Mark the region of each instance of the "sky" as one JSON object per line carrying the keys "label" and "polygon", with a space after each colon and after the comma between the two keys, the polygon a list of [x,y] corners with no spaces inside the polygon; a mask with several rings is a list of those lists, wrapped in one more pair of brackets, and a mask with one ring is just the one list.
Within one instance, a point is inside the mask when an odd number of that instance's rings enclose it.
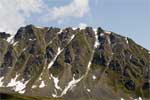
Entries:
{"label": "sky", "polygon": [[33,24],[38,26],[57,27],[64,28],[70,26],[70,27],[91,26],[95,28],[100,27],[101,27],[106,30],[115,32],[124,36],[130,37],[131,38],[139,44],[148,49],[150,49],[150,0],[0,0],[0,31],[4,31],[12,34],[12,35],[16,33],[19,28],[19,27],[24,26],[29,24]]}

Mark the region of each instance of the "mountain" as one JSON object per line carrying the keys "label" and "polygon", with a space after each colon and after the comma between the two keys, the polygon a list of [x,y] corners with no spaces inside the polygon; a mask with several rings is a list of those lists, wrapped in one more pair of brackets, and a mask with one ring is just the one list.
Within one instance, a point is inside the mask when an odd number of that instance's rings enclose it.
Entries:
{"label": "mountain", "polygon": [[46,99],[53,100],[120,100],[121,98],[127,100],[132,100],[135,98],[150,98],[150,80],[149,76],[150,66],[150,54],[148,50],[137,44],[131,39],[127,37],[122,36],[110,31],[106,31],[101,28],[94,29],[91,27],[86,27],[85,29],[75,28],[70,27],[63,29],[51,27],[36,27],[32,25],[28,25],[20,28],[17,32],[14,37],[10,36],[9,34],[4,32],[0,33],[0,95],[2,100],[48,100]]}

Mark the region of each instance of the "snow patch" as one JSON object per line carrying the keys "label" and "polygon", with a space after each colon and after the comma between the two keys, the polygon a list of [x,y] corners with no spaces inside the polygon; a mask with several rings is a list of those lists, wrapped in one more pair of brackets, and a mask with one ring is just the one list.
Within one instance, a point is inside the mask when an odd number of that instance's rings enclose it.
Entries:
{"label": "snow patch", "polygon": [[52,41],[49,41],[48,45],[49,45],[54,41],[50,40]]}
{"label": "snow patch", "polygon": [[25,48],[22,50],[25,51],[27,49]]}
{"label": "snow patch", "polygon": [[3,81],[4,77],[0,77],[0,87],[4,87],[3,84],[2,79]]}
{"label": "snow patch", "polygon": [[40,78],[39,76],[39,80],[42,80],[41,76]]}
{"label": "snow patch", "polygon": [[127,44],[129,44],[128,37],[125,37],[125,40]]}
{"label": "snow patch", "polygon": [[23,94],[25,93],[25,90],[24,89],[20,91],[18,91],[18,93]]}
{"label": "snow patch", "polygon": [[95,47],[93,51],[92,50],[92,55],[89,62],[88,63],[87,70],[85,75],[89,74],[88,73],[89,70],[90,72],[90,67],[92,63],[93,57],[95,51]]}
{"label": "snow patch", "polygon": [[70,41],[69,42],[73,41],[72,40],[75,36],[76,35],[72,35]]}
{"label": "snow patch", "polygon": [[16,83],[16,87],[14,87],[14,90],[17,92],[21,93],[21,94],[25,92],[25,90],[23,90],[26,86],[27,85],[21,82],[22,81],[17,81]]}
{"label": "snow patch", "polygon": [[75,35],[73,34],[70,39],[68,43],[68,44],[74,39]]}
{"label": "snow patch", "polygon": [[44,82],[45,81],[41,81],[41,85],[40,83],[39,88],[42,88],[46,86]]}
{"label": "snow patch", "polygon": [[101,33],[100,35],[101,37],[104,36],[104,33]]}
{"label": "snow patch", "polygon": [[110,37],[107,37],[107,40],[109,44],[111,44]]}
{"label": "snow patch", "polygon": [[132,56],[131,54],[129,58],[130,58],[131,60]]}
{"label": "snow patch", "polygon": [[90,60],[87,67],[89,72],[90,68],[90,67],[92,63],[92,60]]}
{"label": "snow patch", "polygon": [[92,79],[95,80],[96,78],[95,74],[94,76],[93,74]]}
{"label": "snow patch", "polygon": [[30,41],[35,41],[36,39],[37,38],[32,39],[31,37],[29,40]]}
{"label": "snow patch", "polygon": [[59,81],[58,77],[54,77],[51,73],[51,76],[54,82],[55,88],[59,90],[62,90],[60,86],[58,86]]}
{"label": "snow patch", "polygon": [[124,100],[124,98],[121,98],[121,100]]}
{"label": "snow patch", "polygon": [[22,89],[25,89],[26,85],[28,82],[27,80],[24,84],[22,81],[24,80],[20,81],[16,81],[19,76],[19,74],[17,74],[14,79],[13,77],[10,82],[11,83],[8,83],[6,87],[13,87],[13,89],[14,91],[19,93],[22,94],[26,91]]}
{"label": "snow patch", "polygon": [[38,86],[34,85],[33,84],[32,88],[36,88]]}
{"label": "snow patch", "polygon": [[13,47],[14,46],[18,44],[18,40],[17,42],[13,43]]}
{"label": "snow patch", "polygon": [[60,46],[57,51],[57,53],[53,59],[48,65],[48,69],[50,69],[54,63],[58,56],[63,50],[64,49],[60,49]]}
{"label": "snow patch", "polygon": [[140,98],[139,96],[139,100],[142,100],[141,96]]}
{"label": "snow patch", "polygon": [[86,90],[89,92],[91,92],[91,90],[89,89]]}
{"label": "snow patch", "polygon": [[19,75],[17,74],[14,79],[13,77],[11,80],[7,85],[7,87],[12,87],[16,85],[16,81]]}
{"label": "snow patch", "polygon": [[10,42],[8,43],[13,44],[14,42],[13,36],[14,37],[12,34],[11,36],[7,38],[7,42]]}
{"label": "snow patch", "polygon": [[83,77],[84,76],[80,77],[82,78],[76,79],[73,77],[74,78],[70,81],[61,94],[61,96],[65,95],[69,89],[71,90],[75,87],[78,82],[80,82],[80,81]]}
{"label": "snow patch", "polygon": [[97,29],[94,29],[95,37],[96,40],[95,41],[94,47],[97,48],[100,44],[98,38]]}
{"label": "snow patch", "polygon": [[111,54],[114,55],[113,51]]}
{"label": "snow patch", "polygon": [[63,30],[61,28],[59,32],[57,32],[57,34],[61,34]]}
{"label": "snow patch", "polygon": [[142,100],[142,98],[140,97],[136,99],[133,100]]}
{"label": "snow patch", "polygon": [[110,35],[111,33],[111,31],[105,31],[106,34]]}
{"label": "snow patch", "polygon": [[60,96],[57,96],[57,92],[55,88],[54,92],[55,90],[55,93],[56,94],[52,93],[52,97],[56,98]]}

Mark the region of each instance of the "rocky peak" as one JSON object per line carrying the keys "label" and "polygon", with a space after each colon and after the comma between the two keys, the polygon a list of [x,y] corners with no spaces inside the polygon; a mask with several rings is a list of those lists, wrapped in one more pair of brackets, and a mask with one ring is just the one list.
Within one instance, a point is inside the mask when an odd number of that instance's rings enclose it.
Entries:
{"label": "rocky peak", "polygon": [[10,34],[4,32],[0,32],[0,38],[3,39],[7,40],[8,37],[10,37]]}

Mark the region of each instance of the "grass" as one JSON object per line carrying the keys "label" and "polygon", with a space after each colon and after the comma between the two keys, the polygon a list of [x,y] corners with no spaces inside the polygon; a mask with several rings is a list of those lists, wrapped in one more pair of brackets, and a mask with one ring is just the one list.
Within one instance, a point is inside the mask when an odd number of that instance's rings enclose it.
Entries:
{"label": "grass", "polygon": [[35,97],[31,96],[27,96],[19,94],[12,94],[4,93],[0,93],[0,100],[63,100],[59,98],[55,98],[41,97],[37,97],[39,96]]}

